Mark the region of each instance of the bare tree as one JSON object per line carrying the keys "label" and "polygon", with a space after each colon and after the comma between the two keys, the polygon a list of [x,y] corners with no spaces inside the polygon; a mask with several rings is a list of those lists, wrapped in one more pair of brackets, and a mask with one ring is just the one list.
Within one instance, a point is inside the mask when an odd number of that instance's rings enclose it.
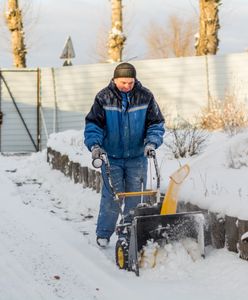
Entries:
{"label": "bare tree", "polygon": [[163,27],[156,23],[152,22],[149,27],[148,31],[145,37],[147,45],[148,45],[148,50],[147,57],[150,58],[164,58],[169,57],[169,51],[166,31]]}
{"label": "bare tree", "polygon": [[125,35],[123,34],[123,30],[122,9],[122,0],[111,0],[112,12],[112,18],[111,16],[112,21],[111,30],[109,34],[108,51],[109,62],[118,62],[122,61],[122,52],[124,47],[124,43],[126,39]]}
{"label": "bare tree", "polygon": [[219,6],[221,5],[221,0],[199,0],[200,8],[200,23],[199,34],[198,34],[195,46],[196,50],[196,55],[216,54],[218,50],[219,39],[218,38],[218,31],[220,27],[219,22],[219,18],[218,14],[219,10]]}
{"label": "bare tree", "polygon": [[146,41],[148,45],[148,56],[152,58],[158,58],[175,57],[188,56],[193,55],[194,51],[194,35],[196,26],[193,19],[188,20],[184,20],[176,15],[170,15],[167,26],[162,26],[156,23],[151,23],[148,32],[146,36]]}
{"label": "bare tree", "polygon": [[6,22],[9,29],[11,33],[12,46],[13,60],[13,65],[18,68],[22,67],[26,67],[26,55],[27,51],[24,40],[24,32],[22,16],[22,11],[19,9],[19,5],[18,0],[8,0],[8,8],[6,12],[5,13]]}

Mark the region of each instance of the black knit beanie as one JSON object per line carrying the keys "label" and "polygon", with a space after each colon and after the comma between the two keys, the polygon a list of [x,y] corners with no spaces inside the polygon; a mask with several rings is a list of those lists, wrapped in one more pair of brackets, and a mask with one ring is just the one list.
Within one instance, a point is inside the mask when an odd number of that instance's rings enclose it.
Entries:
{"label": "black knit beanie", "polygon": [[114,75],[113,78],[136,78],[136,70],[134,66],[132,64],[128,63],[121,63],[116,67],[114,71]]}

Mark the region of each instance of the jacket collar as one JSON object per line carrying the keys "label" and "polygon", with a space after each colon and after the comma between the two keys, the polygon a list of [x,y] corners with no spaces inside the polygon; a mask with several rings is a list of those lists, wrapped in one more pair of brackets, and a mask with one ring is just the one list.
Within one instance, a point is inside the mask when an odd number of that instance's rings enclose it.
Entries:
{"label": "jacket collar", "polygon": [[[122,99],[121,93],[117,88],[115,84],[113,79],[112,79],[109,84],[108,87],[119,99]],[[132,97],[135,92],[136,91],[142,87],[142,86],[141,82],[136,79],[135,78],[135,83],[133,88],[129,93],[130,98]]]}

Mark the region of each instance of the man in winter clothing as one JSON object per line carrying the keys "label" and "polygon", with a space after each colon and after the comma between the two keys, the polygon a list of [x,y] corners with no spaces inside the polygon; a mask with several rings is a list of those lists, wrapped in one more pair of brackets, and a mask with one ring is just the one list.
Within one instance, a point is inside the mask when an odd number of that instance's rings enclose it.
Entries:
{"label": "man in winter clothing", "polygon": [[[128,63],[121,63],[115,68],[113,78],[108,86],[102,90],[96,95],[94,103],[90,111],[86,117],[85,138],[85,144],[92,153],[92,159],[100,158],[103,153],[107,153],[110,164],[111,177],[114,188],[116,192],[121,192],[140,191],[143,185],[145,189],[147,173],[147,159],[151,154],[157,148],[162,144],[164,131],[164,119],[152,93],[139,82],[136,78],[136,71],[133,65]],[[103,184],[101,201],[96,230],[97,240],[98,245],[102,247],[106,247],[114,231],[119,213],[119,204],[113,200],[113,195],[106,179],[106,173],[104,163],[102,167]],[[132,208],[136,207],[140,201],[140,197],[130,197],[125,200],[124,215],[127,215]]]}

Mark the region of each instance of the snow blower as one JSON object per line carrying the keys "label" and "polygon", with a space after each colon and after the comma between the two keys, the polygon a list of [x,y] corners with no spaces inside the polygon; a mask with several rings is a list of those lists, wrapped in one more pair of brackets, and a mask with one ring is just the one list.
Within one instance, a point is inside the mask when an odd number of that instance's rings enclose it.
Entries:
{"label": "snow blower", "polygon": [[[149,190],[134,192],[130,192],[116,193],[111,178],[110,169],[110,165],[106,154],[102,155],[102,160],[105,164],[107,177],[109,181],[109,185],[115,200],[120,203],[121,220],[116,227],[116,233],[118,237],[116,244],[115,251],[116,264],[120,269],[124,269],[135,272],[136,275],[139,276],[139,269],[144,247],[146,246],[148,241],[155,242],[162,246],[173,241],[179,241],[188,238],[194,239],[198,244],[201,257],[205,257],[204,232],[204,216],[202,211],[177,213],[177,203],[179,188],[181,184],[191,171],[187,164],[180,168],[170,176],[170,180],[167,191],[163,199],[160,194],[160,175],[155,150],[151,158],[154,163],[157,183],[156,190]],[[128,201],[128,197],[134,197],[132,196],[141,197],[141,201],[139,205],[126,216],[123,215],[122,205],[124,201]],[[100,162],[96,161],[92,163],[96,167],[100,167]]]}

